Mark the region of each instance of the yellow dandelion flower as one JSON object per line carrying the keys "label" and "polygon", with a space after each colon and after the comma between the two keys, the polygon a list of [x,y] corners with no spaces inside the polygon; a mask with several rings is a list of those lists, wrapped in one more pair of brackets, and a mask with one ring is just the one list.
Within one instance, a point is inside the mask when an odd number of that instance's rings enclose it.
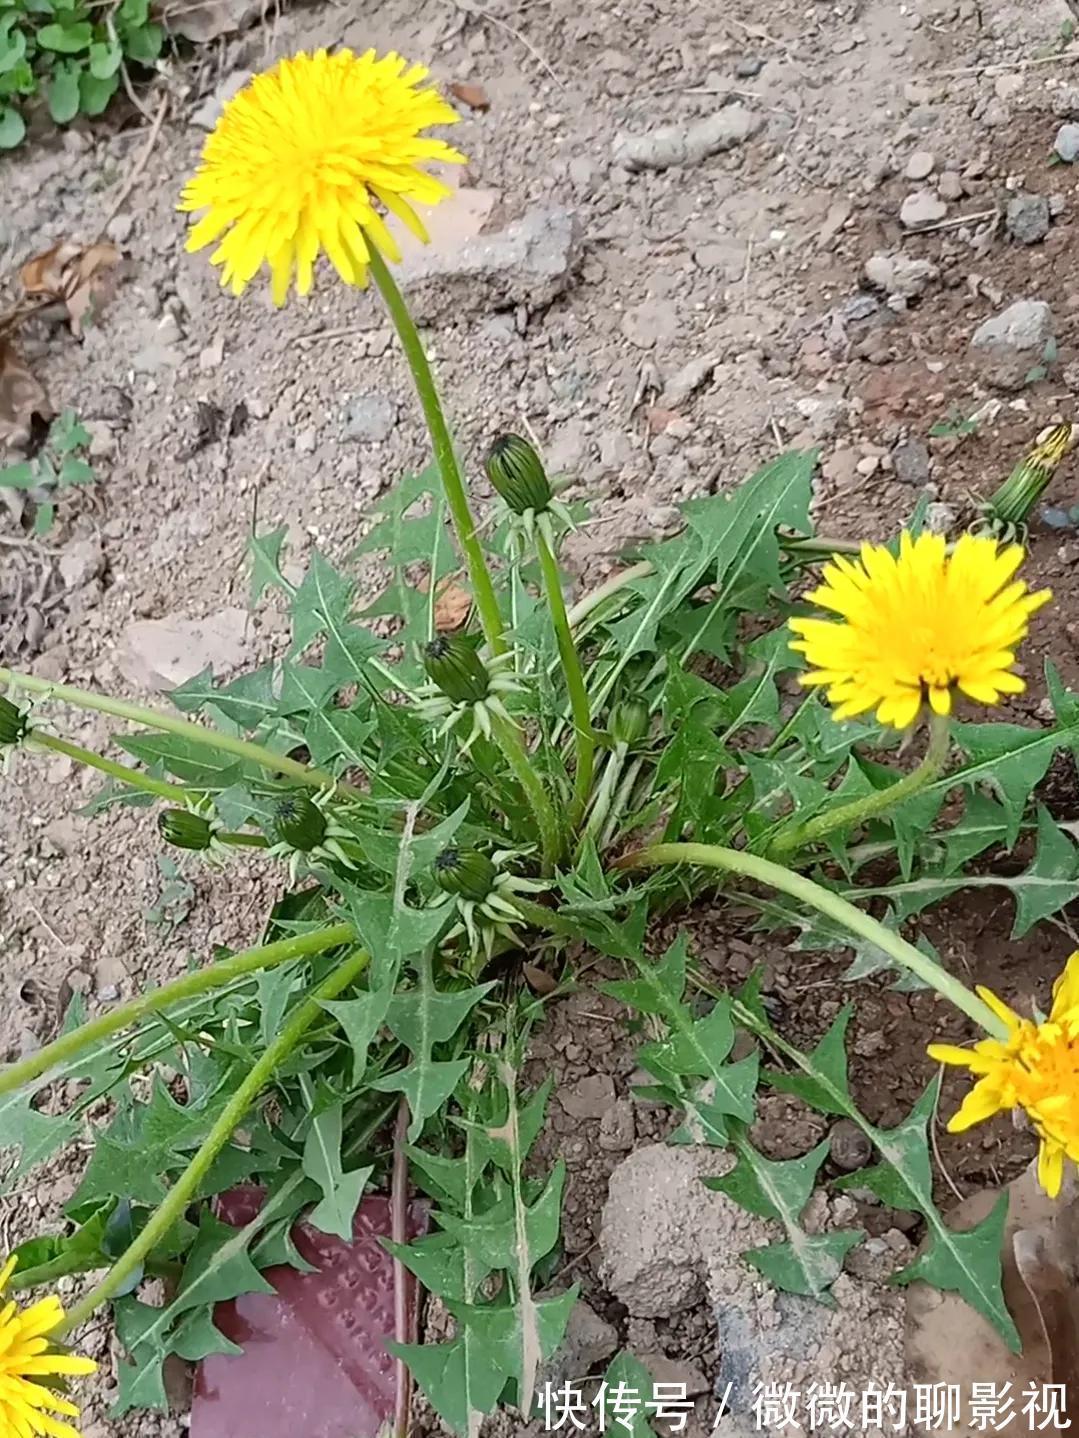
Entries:
{"label": "yellow dandelion flower", "polygon": [[990,991],[980,987],[977,992],[1008,1028],[1008,1040],[985,1039],[970,1049],[944,1044],[929,1045],[928,1055],[936,1061],[968,1068],[978,1079],[947,1126],[950,1132],[960,1132],[1005,1110],[1024,1108],[1040,1140],[1038,1180],[1045,1192],[1054,1198],[1060,1192],[1065,1158],[1079,1163],[1079,953],[1074,953],[1056,983],[1050,1018],[1041,1022],[1021,1018]]}
{"label": "yellow dandelion flower", "polygon": [[789,627],[799,638],[790,647],[804,654],[810,667],[800,682],[824,687],[840,721],[875,709],[879,722],[903,730],[914,723],[925,701],[941,716],[951,712],[956,688],[978,703],[994,704],[1002,695],[1020,693],[1026,685],[1012,670],[1017,647],[1027,633],[1029,617],[1052,597],[1047,589],[1031,594],[1024,582],[1013,579],[1025,553],[1019,545],[1001,546],[992,538],[964,535],[949,553],[942,535],[902,533],[898,559],[883,547],[864,544],[857,560],[838,556],[824,567],[822,583],[807,596],[811,602],[840,616],[841,623],[817,618],[794,618]]}
{"label": "yellow dandelion flower", "polygon": [[[65,1316],[59,1298],[53,1296],[40,1301],[21,1312],[13,1299],[0,1306],[0,1435],[4,1438],[80,1438],[75,1428],[53,1414],[79,1418],[79,1408],[46,1384],[52,1380],[93,1373],[98,1366],[91,1360],[50,1350],[49,1336],[62,1325]],[[13,1256],[0,1269],[0,1301],[15,1269],[16,1260]]]}
{"label": "yellow dandelion flower", "polygon": [[377,206],[396,216],[424,243],[429,238],[412,204],[434,205],[452,191],[420,167],[430,161],[465,163],[464,157],[444,142],[421,134],[430,126],[456,123],[458,115],[432,88],[420,88],[429,71],[392,53],[377,59],[373,49],[359,56],[346,48],[335,52],[298,53],[256,77],[227,104],[204,147],[199,167],[185,187],[179,209],[205,212],[189,233],[187,249],[194,252],[220,239],[211,259],[222,266],[222,282],[239,295],[265,262],[271,272],[274,303],[283,304],[294,277],[301,296],[310,291],[315,260],[324,251],[346,284],[365,286],[370,245],[394,261],[401,253]]}

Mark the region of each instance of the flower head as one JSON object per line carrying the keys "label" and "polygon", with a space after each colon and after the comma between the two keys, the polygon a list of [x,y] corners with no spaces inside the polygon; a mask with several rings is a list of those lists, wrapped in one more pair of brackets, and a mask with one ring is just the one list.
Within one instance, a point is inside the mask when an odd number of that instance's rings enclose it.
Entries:
{"label": "flower head", "polygon": [[462,922],[449,931],[447,939],[466,934],[473,954],[483,951],[490,959],[496,938],[512,943],[517,941],[515,927],[525,921],[513,902],[516,895],[541,892],[548,887],[545,883],[514,874],[504,866],[517,856],[510,851],[497,851],[491,858],[478,851],[451,846],[442,850],[435,860],[434,873],[437,884],[449,901],[455,903]]}
{"label": "flower head", "polygon": [[947,1126],[950,1132],[960,1132],[1003,1111],[1019,1108],[1025,1109],[1040,1140],[1038,1179],[1045,1192],[1054,1197],[1060,1192],[1065,1158],[1079,1163],[1079,953],[1074,953],[1055,985],[1050,1017],[1039,1022],[1021,1018],[986,988],[976,990],[1008,1029],[1008,1039],[986,1038],[970,1049],[944,1044],[929,1045],[928,1053],[936,1061],[968,1068],[978,1079]]}
{"label": "flower head", "polygon": [[[59,1298],[52,1295],[21,1312],[15,1300],[0,1304],[0,1434],[14,1438],[79,1438],[75,1428],[54,1415],[78,1418],[80,1410],[51,1386],[57,1379],[93,1373],[98,1367],[92,1360],[55,1351],[48,1337],[63,1324],[64,1314]],[[13,1256],[0,1269],[0,1299],[14,1272],[17,1260]]]}
{"label": "flower head", "polygon": [[823,571],[823,583],[808,595],[810,601],[841,616],[839,623],[817,618],[793,618],[789,626],[799,638],[790,647],[803,653],[810,667],[801,682],[825,687],[838,720],[875,710],[879,721],[900,730],[912,726],[926,700],[937,714],[951,713],[956,688],[979,703],[995,704],[1002,695],[1023,692],[1025,682],[1012,671],[1017,647],[1027,633],[1029,617],[1052,597],[1048,590],[1032,593],[1014,576],[1024,556],[1019,545],[1002,547],[992,538],[963,535],[949,554],[942,535],[902,533],[898,559],[883,547],[864,544],[857,560],[837,556]]}
{"label": "flower head", "polygon": [[517,692],[520,687],[508,669],[513,665],[513,655],[508,653],[485,659],[478,653],[478,636],[460,634],[437,636],[424,647],[423,662],[430,683],[420,691],[418,709],[428,721],[441,723],[439,733],[444,735],[471,717],[472,728],[462,748],[465,753],[480,735],[489,738],[492,732],[492,720],[512,722],[502,697]]}
{"label": "flower head", "polygon": [[239,295],[265,262],[271,271],[274,302],[283,305],[294,276],[299,294],[310,292],[315,259],[324,251],[346,284],[365,285],[371,245],[393,261],[401,255],[378,207],[396,216],[424,243],[428,236],[412,204],[435,204],[451,190],[420,167],[427,161],[464,163],[464,157],[444,142],[421,134],[430,126],[456,123],[457,113],[431,88],[420,88],[429,71],[392,53],[377,59],[372,49],[361,55],[344,50],[295,54],[256,77],[226,105],[205,145],[198,170],[184,188],[180,209],[205,212],[187,238],[190,252],[220,240],[211,260],[223,266],[221,281]]}
{"label": "flower head", "polygon": [[511,520],[511,533],[521,541],[533,541],[537,530],[553,549],[555,541],[555,521],[566,528],[575,529],[572,515],[564,503],[557,498],[555,488],[548,477],[541,457],[530,442],[516,434],[508,433],[499,437],[490,448],[485,463],[486,473],[493,487],[506,504]]}

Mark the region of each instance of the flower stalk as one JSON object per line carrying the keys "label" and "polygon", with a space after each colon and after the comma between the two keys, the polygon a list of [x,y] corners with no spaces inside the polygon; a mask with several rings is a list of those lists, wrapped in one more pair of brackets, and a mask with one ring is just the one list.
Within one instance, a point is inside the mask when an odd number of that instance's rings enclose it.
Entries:
{"label": "flower stalk", "polygon": [[247,760],[270,772],[285,776],[311,788],[335,788],[338,793],[352,798],[365,799],[363,791],[323,770],[299,762],[259,744],[217,731],[175,716],[73,686],[55,683],[35,676],[0,667],[0,683],[38,693],[83,709],[97,712],[189,739],[193,742]]}
{"label": "flower stalk", "polygon": [[987,1004],[934,961],[897,934],[838,895],[811,880],[763,857],[714,845],[691,843],[671,843],[652,846],[623,856],[612,866],[622,871],[678,864],[687,864],[739,874],[786,893],[838,922],[852,934],[869,942],[936,991],[995,1038],[1008,1038],[1006,1026]]}
{"label": "flower stalk", "polygon": [[537,528],[535,539],[541,573],[569,697],[573,721],[576,756],[576,768],[569,814],[570,827],[575,830],[583,817],[591,790],[594,775],[596,740],[591,718],[589,698],[577,650],[573,638],[555,556],[542,530]]}
{"label": "flower stalk", "polygon": [[0,1070],[0,1096],[17,1090],[100,1041],[180,1002],[227,985],[249,974],[293,960],[315,955],[354,941],[356,936],[352,924],[341,923],[245,950],[220,961],[189,973],[160,988],[143,994],[63,1035],[15,1064]]}
{"label": "flower stalk", "polygon": [[140,771],[56,736],[32,729],[26,741],[28,747],[55,752],[96,770],[137,790],[171,802],[183,805],[189,801],[189,791],[182,786],[144,774]]}
{"label": "flower stalk", "polygon": [[423,345],[406,303],[387,264],[375,246],[369,245],[370,268],[397,333],[410,369],[429,433],[455,530],[465,558],[481,626],[490,649],[496,656],[506,651],[503,623],[494,588],[469,504],[465,484],[434,377]]}
{"label": "flower stalk", "polygon": [[492,716],[492,735],[524,793],[534,816],[540,837],[543,875],[549,875],[558,864],[562,851],[562,838],[559,824],[550,798],[524,746],[520,732],[513,721],[496,714]]}
{"label": "flower stalk", "polygon": [[771,857],[780,859],[816,842],[832,832],[861,825],[914,795],[938,778],[944,770],[948,758],[950,735],[949,716],[933,714],[931,718],[929,744],[925,756],[916,768],[894,784],[827,811],[804,823],[779,833],[769,848]]}
{"label": "flower stalk", "polygon": [[289,1022],[256,1062],[229,1101],[203,1143],[144,1228],[105,1276],[67,1315],[63,1332],[68,1332],[85,1322],[101,1305],[117,1293],[176,1222],[201,1185],[213,1163],[261,1091],[301,1041],[307,1030],[324,1014],[323,1003],[336,997],[366,969],[370,955],[360,949],[336,968],[297,1009]]}

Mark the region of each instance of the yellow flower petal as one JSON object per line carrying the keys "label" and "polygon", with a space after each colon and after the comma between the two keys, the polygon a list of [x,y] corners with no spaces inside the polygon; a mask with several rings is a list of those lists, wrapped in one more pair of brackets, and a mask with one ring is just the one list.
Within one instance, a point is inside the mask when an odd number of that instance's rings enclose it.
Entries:
{"label": "yellow flower petal", "polygon": [[1050,598],[1048,590],[1031,595],[1025,584],[1013,578],[1024,555],[1020,546],[1001,547],[992,539],[965,534],[949,555],[943,536],[924,534],[915,538],[905,531],[900,536],[898,559],[883,547],[863,543],[857,560],[839,555],[822,568],[822,582],[806,596],[812,604],[839,617],[840,622],[811,616],[791,619],[792,649],[805,655],[808,667],[800,682],[824,688],[839,720],[874,710],[879,723],[899,729],[911,727],[925,702],[939,715],[950,714],[957,690],[979,703],[996,704],[1003,695],[1022,692],[1024,682],[1012,672],[1017,647],[1026,636],[1030,616]]}
{"label": "yellow flower petal", "polygon": [[[78,1406],[40,1381],[54,1377],[72,1377],[94,1373],[98,1365],[88,1358],[50,1351],[49,1335],[63,1324],[64,1312],[58,1297],[48,1296],[22,1311],[16,1301],[8,1301],[0,1311],[0,1438],[80,1438],[76,1428],[62,1419],[79,1417]],[[16,1258],[9,1258],[0,1269],[0,1293],[9,1282],[16,1267]]]}
{"label": "yellow flower petal", "polygon": [[983,1079],[967,1094],[960,1108],[947,1125],[949,1132],[958,1133],[980,1122],[987,1120],[1007,1106],[1002,1101],[1001,1090],[988,1079]]}
{"label": "yellow flower petal", "polygon": [[376,201],[425,242],[428,236],[412,205],[434,205],[453,191],[422,168],[424,162],[465,163],[465,157],[443,141],[424,136],[427,128],[457,123],[457,112],[430,87],[421,88],[428,72],[392,53],[377,59],[372,49],[361,55],[344,48],[335,52],[297,53],[257,76],[227,104],[204,147],[199,168],[184,188],[179,209],[203,213],[188,235],[187,248],[193,251],[219,241],[211,259],[222,268],[222,283],[239,295],[264,265],[270,270],[274,304],[283,304],[294,279],[299,294],[309,293],[315,259],[323,252],[348,285],[365,285],[370,242],[392,261],[401,258],[397,240],[376,208]]}
{"label": "yellow flower petal", "polygon": [[1061,1189],[1063,1177],[1064,1149],[1058,1144],[1049,1140],[1043,1140],[1039,1148],[1038,1163],[1038,1182],[1049,1197],[1057,1197]]}

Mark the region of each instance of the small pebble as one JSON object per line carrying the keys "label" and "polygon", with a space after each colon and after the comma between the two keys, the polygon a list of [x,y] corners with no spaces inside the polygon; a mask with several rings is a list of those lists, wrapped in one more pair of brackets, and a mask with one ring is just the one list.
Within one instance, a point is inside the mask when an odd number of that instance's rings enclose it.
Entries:
{"label": "small pebble", "polygon": [[956,201],[962,199],[964,193],[961,179],[958,172],[947,170],[940,175],[937,186],[940,197],[947,201]]}
{"label": "small pebble", "polygon": [[936,223],[946,217],[948,205],[931,189],[922,189],[909,195],[904,199],[900,213],[900,221],[905,228],[916,229]]}
{"label": "small pebble", "polygon": [[756,77],[764,67],[764,60],[756,56],[742,56],[736,64],[735,73],[738,78],[746,79]]}
{"label": "small pebble", "polygon": [[910,155],[905,168],[905,177],[913,181],[921,181],[927,179],[932,173],[935,167],[935,157],[929,151],[917,150]]}
{"label": "small pebble", "polygon": [[1079,123],[1065,123],[1059,129],[1054,142],[1054,151],[1061,160],[1070,164],[1079,159]]}

